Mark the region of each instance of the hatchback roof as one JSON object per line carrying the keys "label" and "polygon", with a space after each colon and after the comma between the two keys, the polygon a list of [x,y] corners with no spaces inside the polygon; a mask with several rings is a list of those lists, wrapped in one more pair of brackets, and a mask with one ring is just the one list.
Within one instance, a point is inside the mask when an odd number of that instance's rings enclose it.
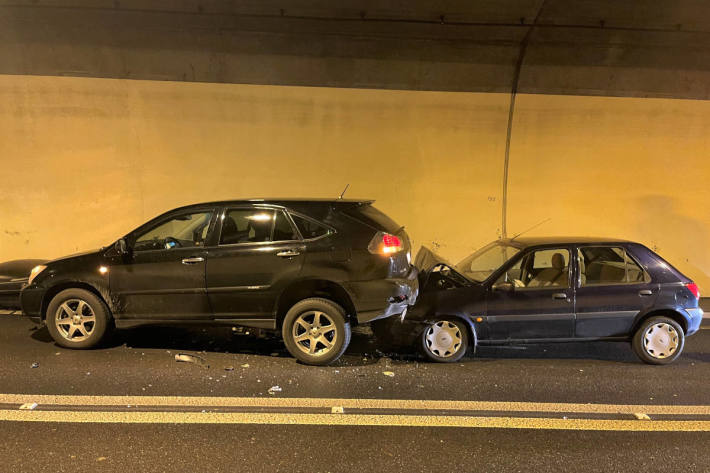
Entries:
{"label": "hatchback roof", "polygon": [[543,245],[566,244],[608,244],[612,243],[627,244],[632,242],[628,240],[605,237],[577,237],[563,236],[559,237],[549,236],[543,237],[524,237],[509,239],[504,239],[500,241],[517,246],[525,247]]}

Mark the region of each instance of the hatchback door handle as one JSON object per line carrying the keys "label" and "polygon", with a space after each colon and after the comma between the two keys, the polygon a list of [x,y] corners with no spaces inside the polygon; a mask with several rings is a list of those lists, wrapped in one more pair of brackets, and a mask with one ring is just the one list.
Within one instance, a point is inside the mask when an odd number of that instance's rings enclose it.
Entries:
{"label": "hatchback door handle", "polygon": [[190,265],[205,261],[203,257],[188,257],[190,258],[186,258],[182,259],[182,264],[189,265]]}
{"label": "hatchback door handle", "polygon": [[640,290],[639,293],[640,296],[649,296],[653,294],[654,293],[650,290]]}
{"label": "hatchback door handle", "polygon": [[300,251],[296,250],[285,250],[277,253],[276,255],[280,257],[289,258],[297,256],[301,254]]}
{"label": "hatchback door handle", "polygon": [[552,296],[553,299],[562,299],[567,300],[568,298],[567,294],[565,293],[554,293]]}

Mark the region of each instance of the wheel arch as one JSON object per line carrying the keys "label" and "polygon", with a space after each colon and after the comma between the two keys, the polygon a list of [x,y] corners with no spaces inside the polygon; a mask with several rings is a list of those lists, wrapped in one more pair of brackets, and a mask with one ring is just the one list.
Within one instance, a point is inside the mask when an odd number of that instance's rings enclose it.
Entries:
{"label": "wheel arch", "polygon": [[41,320],[46,320],[48,306],[53,298],[62,291],[68,289],[84,289],[96,295],[109,309],[109,316],[113,318],[112,309],[109,303],[98,288],[86,282],[80,281],[64,281],[51,286],[45,293],[42,300],[40,312]]}
{"label": "wheel arch", "polygon": [[634,334],[642,323],[653,317],[660,316],[665,316],[677,322],[681,326],[684,336],[688,330],[688,320],[678,311],[672,308],[659,308],[640,315],[635,321],[631,333]]}
{"label": "wheel arch", "polygon": [[330,300],[338,304],[345,310],[347,319],[351,323],[357,323],[356,310],[351,296],[343,286],[331,280],[312,278],[314,279],[305,279],[293,282],[282,291],[277,300],[275,310],[277,327],[281,325],[286,314],[291,307],[299,301],[311,297],[318,297]]}

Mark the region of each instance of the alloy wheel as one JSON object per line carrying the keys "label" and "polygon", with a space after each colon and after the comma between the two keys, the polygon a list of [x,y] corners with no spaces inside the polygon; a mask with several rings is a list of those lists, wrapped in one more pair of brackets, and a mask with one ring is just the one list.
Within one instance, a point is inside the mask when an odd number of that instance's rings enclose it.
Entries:
{"label": "alloy wheel", "polygon": [[93,309],[86,301],[79,299],[69,299],[62,303],[57,309],[55,313],[55,325],[59,334],[64,338],[73,342],[79,342],[85,340],[91,336],[96,324],[96,317]]}
{"label": "alloy wheel", "polygon": [[320,311],[308,311],[299,315],[293,324],[292,335],[298,349],[307,354],[313,356],[321,356],[330,352],[335,345],[338,337],[337,328],[333,319],[327,313]]}

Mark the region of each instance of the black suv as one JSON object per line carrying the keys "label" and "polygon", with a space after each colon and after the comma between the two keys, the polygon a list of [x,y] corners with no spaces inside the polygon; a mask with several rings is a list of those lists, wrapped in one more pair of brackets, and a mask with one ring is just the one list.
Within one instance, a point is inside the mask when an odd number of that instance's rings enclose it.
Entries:
{"label": "black suv", "polygon": [[402,313],[416,299],[418,288],[417,270],[411,265],[410,241],[404,229],[372,205],[372,201],[352,200],[293,200],[276,199],[215,202],[177,208],[151,220],[106,248],[56,260],[35,267],[20,296],[24,313],[37,323],[44,321],[56,343],[69,348],[88,348],[97,345],[111,328],[151,324],[207,322],[279,330],[290,353],[304,363],[322,365],[337,360],[350,342],[351,326]]}

